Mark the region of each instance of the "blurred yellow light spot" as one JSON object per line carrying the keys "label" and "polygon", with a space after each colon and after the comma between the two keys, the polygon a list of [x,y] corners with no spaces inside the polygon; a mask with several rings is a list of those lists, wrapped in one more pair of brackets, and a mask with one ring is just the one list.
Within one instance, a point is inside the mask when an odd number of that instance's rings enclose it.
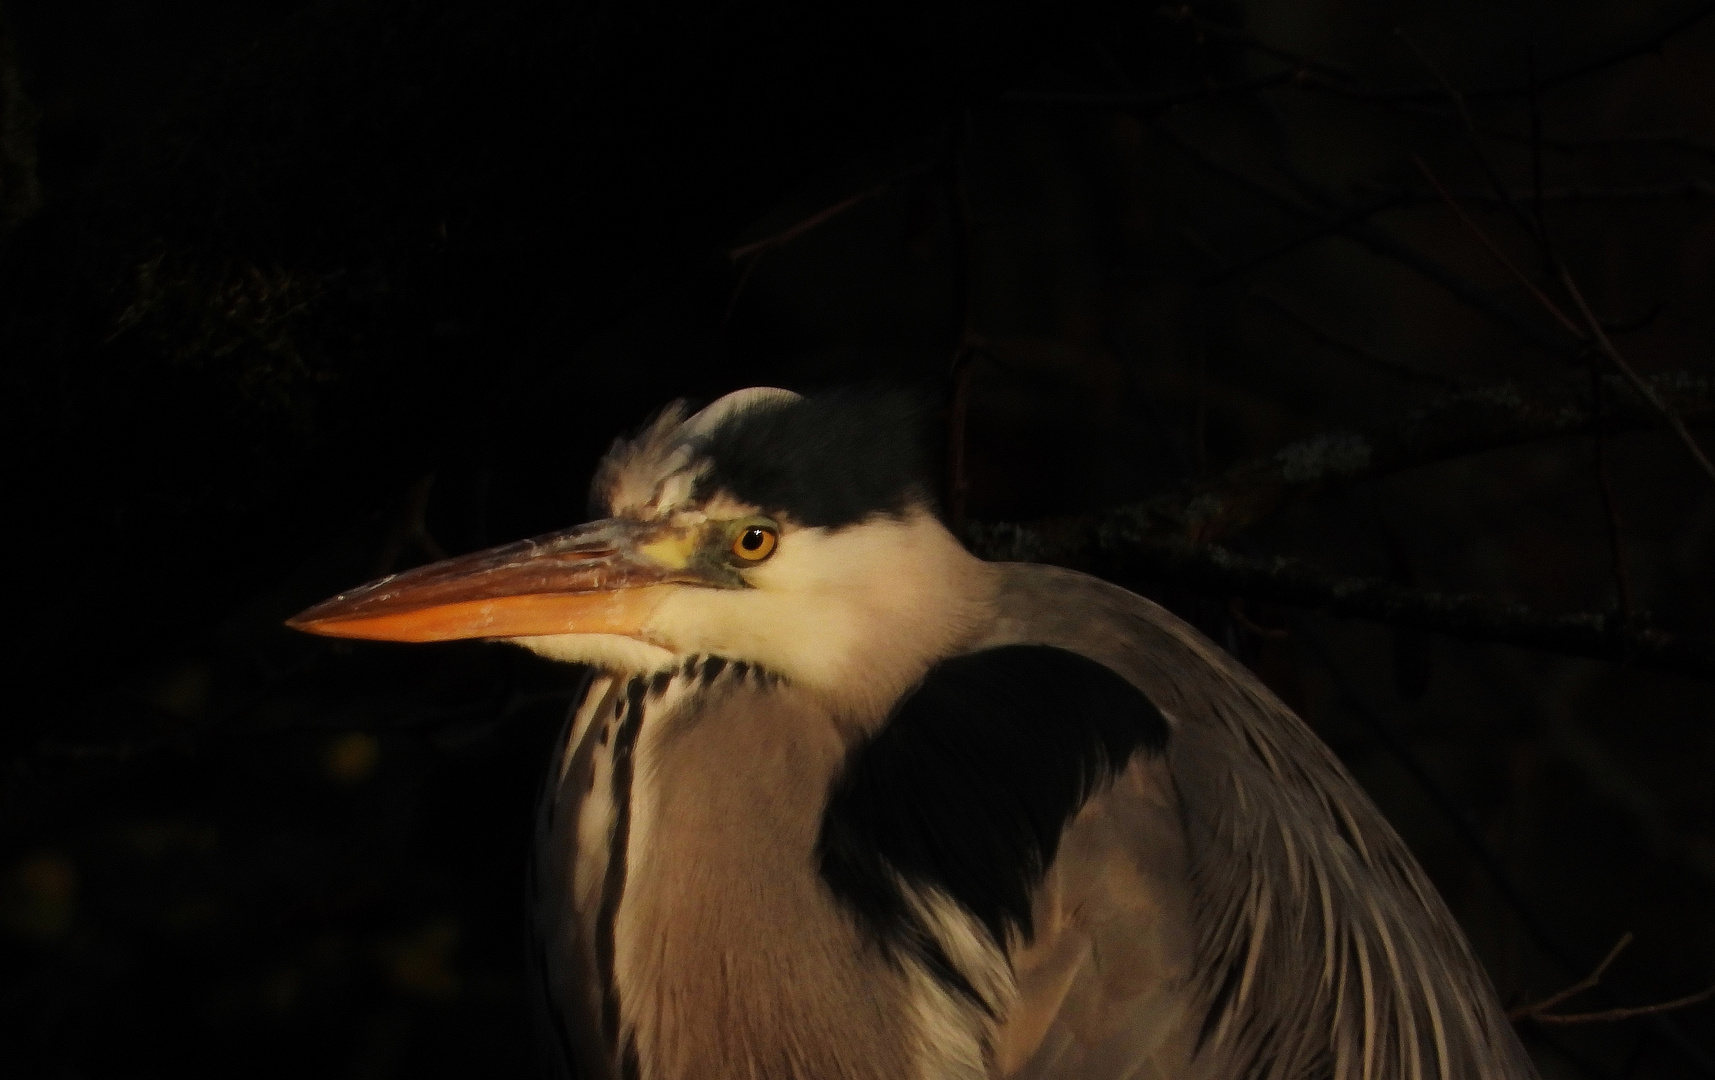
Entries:
{"label": "blurred yellow light spot", "polygon": [[154,705],[165,713],[183,720],[191,720],[200,717],[206,708],[209,699],[213,673],[209,665],[198,659],[177,666],[157,681],[148,695]]}
{"label": "blurred yellow light spot", "polygon": [[162,921],[170,929],[183,932],[196,930],[220,919],[224,912],[224,906],[218,898],[204,896],[192,896],[182,898],[166,906],[162,913]]}
{"label": "blurred yellow light spot", "polygon": [[380,747],[379,740],[372,735],[361,732],[348,732],[331,741],[324,756],[324,770],[328,777],[341,783],[354,784],[365,780],[373,771],[378,760]]}
{"label": "blurred yellow light spot", "polygon": [[452,954],[459,937],[458,922],[448,917],[428,922],[413,934],[393,940],[383,948],[383,957],[390,980],[400,990],[414,996],[442,1000],[457,996],[458,980],[451,967]]}
{"label": "blurred yellow light spot", "polygon": [[218,832],[213,826],[190,820],[156,820],[134,822],[122,827],[118,833],[133,852],[147,858],[159,858],[178,851],[205,855],[215,850],[218,842]]}
{"label": "blurred yellow light spot", "polygon": [[263,1000],[268,1009],[275,1014],[289,1013],[300,997],[304,980],[301,972],[295,968],[286,968],[276,972],[265,981],[262,991]]}
{"label": "blurred yellow light spot", "polygon": [[41,939],[61,937],[70,927],[74,912],[77,889],[76,868],[66,857],[54,853],[43,853],[26,858],[12,868],[0,883],[0,924],[19,935]]}

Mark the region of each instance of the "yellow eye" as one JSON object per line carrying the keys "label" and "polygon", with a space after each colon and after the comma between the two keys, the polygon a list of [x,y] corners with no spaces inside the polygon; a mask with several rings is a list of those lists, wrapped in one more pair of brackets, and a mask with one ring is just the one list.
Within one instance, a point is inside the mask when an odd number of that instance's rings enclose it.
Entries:
{"label": "yellow eye", "polygon": [[767,559],[774,551],[778,542],[777,532],[770,528],[758,525],[748,527],[738,534],[731,546],[731,552],[738,560],[748,563],[756,563]]}

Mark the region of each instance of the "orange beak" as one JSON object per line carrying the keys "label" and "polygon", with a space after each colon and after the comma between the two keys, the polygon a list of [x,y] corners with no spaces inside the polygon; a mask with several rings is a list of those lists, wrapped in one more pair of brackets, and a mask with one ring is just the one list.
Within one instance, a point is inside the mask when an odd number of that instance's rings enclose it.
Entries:
{"label": "orange beak", "polygon": [[677,585],[743,587],[736,573],[700,558],[697,532],[658,523],[610,519],[454,558],[384,577],[316,605],[286,621],[295,629],[326,636],[413,642],[571,634],[618,634],[637,637],[669,587]]}

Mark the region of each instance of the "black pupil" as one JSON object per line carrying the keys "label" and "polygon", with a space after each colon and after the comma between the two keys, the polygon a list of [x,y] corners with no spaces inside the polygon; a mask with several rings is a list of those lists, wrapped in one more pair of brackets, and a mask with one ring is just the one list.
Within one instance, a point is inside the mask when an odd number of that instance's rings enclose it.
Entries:
{"label": "black pupil", "polygon": [[755,551],[761,548],[764,542],[764,533],[762,529],[753,527],[747,530],[743,535],[740,542],[742,547],[747,551]]}

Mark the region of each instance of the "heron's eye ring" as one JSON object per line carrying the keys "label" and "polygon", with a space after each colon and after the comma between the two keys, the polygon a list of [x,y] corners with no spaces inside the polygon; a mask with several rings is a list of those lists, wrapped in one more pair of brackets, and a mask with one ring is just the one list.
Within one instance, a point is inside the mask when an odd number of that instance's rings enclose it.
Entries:
{"label": "heron's eye ring", "polygon": [[758,525],[753,525],[738,533],[731,546],[731,552],[740,561],[746,563],[758,563],[768,558],[775,551],[778,541],[778,535],[773,529]]}

